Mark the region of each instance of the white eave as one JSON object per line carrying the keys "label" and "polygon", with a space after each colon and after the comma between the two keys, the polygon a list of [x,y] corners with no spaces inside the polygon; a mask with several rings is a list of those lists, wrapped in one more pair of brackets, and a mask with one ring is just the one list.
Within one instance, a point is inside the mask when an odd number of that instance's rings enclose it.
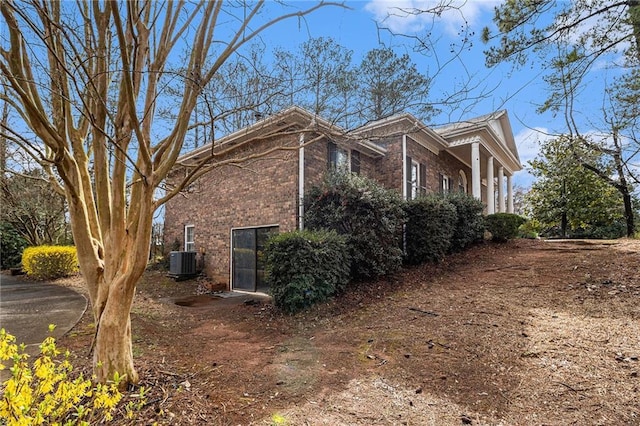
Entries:
{"label": "white eave", "polygon": [[480,142],[489,153],[500,160],[512,173],[522,169],[514,139],[511,127],[506,110],[503,110],[488,114],[468,120],[459,122],[444,126],[434,129],[448,141],[448,146],[452,148],[457,146],[466,145],[476,142]]}
{"label": "white eave", "polygon": [[[351,139],[348,132],[340,127],[321,118],[300,107],[293,106],[242,129],[220,138],[215,141],[215,148],[224,146],[231,147],[236,144],[266,137],[276,136],[278,132],[297,126],[299,133],[310,133],[325,134],[328,139],[344,141]],[[380,157],[386,155],[386,149],[377,145],[369,140],[356,138],[355,142],[361,152],[372,157]],[[179,157],[177,161],[179,163],[196,158],[202,154],[207,155],[212,149],[212,143],[209,143]]]}
{"label": "white eave", "polygon": [[[448,146],[447,141],[439,134],[432,129],[428,127],[413,115],[408,113],[403,113],[369,123],[357,129],[355,133],[362,134],[366,134],[371,139],[382,139],[394,136],[407,135],[420,144],[434,153],[439,154],[440,150]],[[387,129],[395,129],[389,133]]]}

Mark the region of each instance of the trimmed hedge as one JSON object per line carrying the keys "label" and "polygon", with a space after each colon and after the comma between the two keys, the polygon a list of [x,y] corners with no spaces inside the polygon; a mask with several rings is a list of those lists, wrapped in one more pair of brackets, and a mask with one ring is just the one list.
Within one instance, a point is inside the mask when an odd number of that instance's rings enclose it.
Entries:
{"label": "trimmed hedge", "polygon": [[484,207],[481,201],[470,195],[460,192],[455,192],[447,195],[446,199],[456,207],[457,219],[454,234],[452,238],[450,252],[461,252],[472,244],[483,240],[485,227],[485,221],[483,215],[483,211]]}
{"label": "trimmed hedge", "polygon": [[338,172],[328,174],[323,183],[310,189],[305,196],[305,212],[304,221],[306,229],[329,229],[346,236],[351,260],[351,272],[353,278],[365,278],[381,276],[397,271],[402,266],[402,227],[404,220],[403,200],[396,191],[385,188],[373,180],[349,173]]}
{"label": "trimmed hedge", "polygon": [[23,251],[22,258],[22,263],[24,271],[30,276],[39,279],[53,279],[68,276],[78,272],[79,268],[77,256],[76,248],[72,246],[37,246],[35,247],[28,247]]}
{"label": "trimmed hedge", "polygon": [[486,226],[492,237],[492,241],[499,242],[505,242],[518,236],[519,227],[525,223],[526,219],[518,215],[510,213],[497,213],[486,216]]}
{"label": "trimmed hedge", "polygon": [[295,231],[276,235],[269,240],[265,248],[266,276],[276,307],[288,313],[294,313],[326,300],[338,292],[344,290],[349,280],[350,263],[345,238],[332,231]]}
{"label": "trimmed hedge", "polygon": [[439,195],[431,195],[408,201],[405,205],[406,219],[405,232],[405,262],[414,265],[429,261],[440,261],[450,249],[457,221],[457,214],[456,207],[445,198]]}

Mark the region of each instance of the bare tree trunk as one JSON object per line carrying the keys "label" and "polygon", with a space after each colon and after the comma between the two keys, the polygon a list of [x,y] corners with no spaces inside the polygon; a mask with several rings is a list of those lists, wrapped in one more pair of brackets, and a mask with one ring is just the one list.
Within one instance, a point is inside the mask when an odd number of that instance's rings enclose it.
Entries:
{"label": "bare tree trunk", "polygon": [[633,237],[635,233],[635,225],[634,214],[632,204],[632,200],[631,195],[626,191],[623,195],[623,201],[625,210],[626,228],[626,233],[627,237]]}
{"label": "bare tree trunk", "polygon": [[633,30],[636,52],[636,58],[640,61],[640,0],[629,0],[629,17]]}
{"label": "bare tree trunk", "polygon": [[130,312],[136,283],[139,277],[128,276],[124,275],[108,284],[104,283],[110,290],[106,303],[96,323],[95,345],[93,354],[94,372],[98,380],[102,382],[113,379],[116,373],[123,379],[124,383],[138,383],[139,377],[134,367],[133,358]]}

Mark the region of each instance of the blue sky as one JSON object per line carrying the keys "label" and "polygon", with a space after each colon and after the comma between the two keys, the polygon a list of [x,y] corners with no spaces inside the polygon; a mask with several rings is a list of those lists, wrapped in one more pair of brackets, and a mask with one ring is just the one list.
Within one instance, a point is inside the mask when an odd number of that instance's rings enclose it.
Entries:
{"label": "blue sky", "polygon": [[[550,113],[540,114],[535,110],[547,98],[547,87],[541,77],[543,72],[538,65],[527,65],[521,69],[515,69],[509,62],[490,69],[486,68],[483,51],[486,47],[480,40],[479,36],[484,26],[492,27],[493,8],[501,1],[489,0],[452,1],[461,7],[436,17],[432,14],[400,16],[397,7],[426,9],[434,4],[435,0],[369,0],[365,1],[346,1],[348,8],[326,7],[301,20],[290,20],[267,31],[262,38],[268,48],[279,47],[294,48],[311,37],[329,36],[354,52],[353,62],[357,64],[366,52],[382,43],[393,48],[399,53],[408,52],[420,71],[432,77],[437,70],[432,91],[435,100],[457,91],[457,87],[470,81],[473,88],[470,98],[483,92],[490,94],[478,102],[468,99],[460,104],[460,108],[440,114],[429,124],[437,125],[484,114],[500,109],[508,110],[523,166],[538,153],[538,141],[564,130],[564,118]],[[600,89],[607,78],[605,66],[595,72],[590,81],[593,97],[584,92],[581,104],[585,111],[596,112],[602,102]],[[422,36],[429,31],[432,46],[427,54],[414,52],[411,39],[391,35],[378,29],[377,24],[391,28],[396,33]],[[460,31],[467,22],[470,30],[469,43],[456,58],[450,53],[461,45]],[[531,186],[532,178],[525,170],[515,175],[515,184],[526,187]],[[288,10],[303,9],[313,3],[305,1],[291,2]],[[275,2],[267,6],[268,13],[276,13]],[[591,101],[594,107],[586,107]]]}

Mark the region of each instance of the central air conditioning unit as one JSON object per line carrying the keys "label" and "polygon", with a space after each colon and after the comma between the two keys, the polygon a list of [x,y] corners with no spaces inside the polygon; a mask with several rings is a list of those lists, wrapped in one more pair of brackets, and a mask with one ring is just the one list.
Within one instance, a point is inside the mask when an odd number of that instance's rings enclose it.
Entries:
{"label": "central air conditioning unit", "polygon": [[187,278],[196,275],[196,252],[182,252],[172,251],[170,254],[170,261],[169,276],[176,278]]}

